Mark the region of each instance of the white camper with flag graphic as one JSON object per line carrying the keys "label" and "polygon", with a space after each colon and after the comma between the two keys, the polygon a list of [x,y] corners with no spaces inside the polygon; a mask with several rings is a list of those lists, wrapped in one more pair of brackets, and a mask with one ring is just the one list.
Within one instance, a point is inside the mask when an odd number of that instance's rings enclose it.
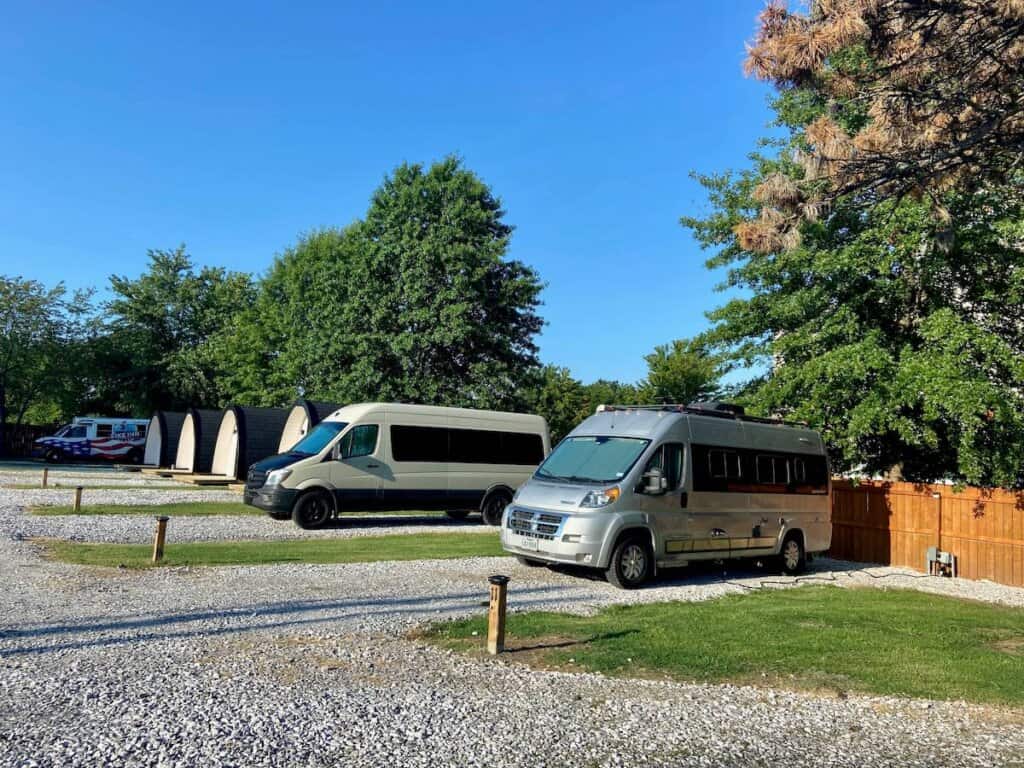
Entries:
{"label": "white camper with flag graphic", "polygon": [[143,456],[148,420],[142,419],[91,417],[75,417],[72,423],[60,428],[54,435],[37,439],[34,444],[33,456],[44,458],[47,462],[56,463],[72,460],[96,460],[119,461],[123,463],[139,463]]}

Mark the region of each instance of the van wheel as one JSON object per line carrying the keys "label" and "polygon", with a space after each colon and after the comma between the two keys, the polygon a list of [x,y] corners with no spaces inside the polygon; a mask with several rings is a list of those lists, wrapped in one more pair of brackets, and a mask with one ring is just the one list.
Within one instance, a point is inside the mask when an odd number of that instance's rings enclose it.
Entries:
{"label": "van wheel", "polygon": [[470,510],[446,510],[446,514],[449,518],[453,520],[460,521],[465,520],[470,513]]}
{"label": "van wheel", "polygon": [[330,499],[326,493],[319,491],[305,493],[297,501],[292,512],[292,519],[301,529],[317,529],[322,527],[331,519],[333,508]]}
{"label": "van wheel", "polygon": [[624,538],[616,545],[606,572],[608,582],[621,589],[635,589],[643,585],[650,578],[653,571],[653,555],[649,543],[639,536],[633,535]]}
{"label": "van wheel", "polygon": [[796,575],[804,571],[806,564],[806,555],[802,541],[802,537],[797,534],[790,534],[784,541],[779,558],[782,571],[787,575]]}
{"label": "van wheel", "polygon": [[547,563],[539,560],[517,555],[516,558],[519,563],[527,567],[535,568],[542,567],[546,567]]}
{"label": "van wheel", "polygon": [[47,463],[54,464],[60,464],[63,460],[63,452],[56,448],[48,450],[45,454],[44,459]]}
{"label": "van wheel", "polygon": [[500,525],[503,513],[505,509],[511,501],[511,496],[505,491],[497,490],[488,495],[481,508],[482,519],[485,525],[496,526]]}
{"label": "van wheel", "polygon": [[141,464],[144,457],[143,450],[135,448],[129,452],[128,457],[129,463],[135,465]]}

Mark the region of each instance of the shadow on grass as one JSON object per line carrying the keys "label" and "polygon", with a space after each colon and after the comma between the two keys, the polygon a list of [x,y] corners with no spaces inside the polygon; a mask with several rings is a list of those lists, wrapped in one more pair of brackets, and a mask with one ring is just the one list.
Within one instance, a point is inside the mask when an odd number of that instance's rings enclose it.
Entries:
{"label": "shadow on grass", "polygon": [[598,641],[618,639],[632,635],[639,634],[640,630],[633,629],[616,632],[611,632],[595,634],[585,638],[575,639],[543,641],[531,645],[511,646],[506,646],[505,652],[510,654],[558,649],[586,645]]}

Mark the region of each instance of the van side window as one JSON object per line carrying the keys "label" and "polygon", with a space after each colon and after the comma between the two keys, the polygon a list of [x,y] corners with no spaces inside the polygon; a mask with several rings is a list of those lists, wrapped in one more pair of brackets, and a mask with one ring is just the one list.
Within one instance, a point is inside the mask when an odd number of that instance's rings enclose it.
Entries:
{"label": "van side window", "polygon": [[342,458],[354,458],[373,454],[376,448],[379,426],[374,424],[359,425],[350,430],[341,440],[341,452]]}
{"label": "van side window", "polygon": [[807,477],[805,460],[801,458],[795,458],[793,461],[794,481],[798,483],[806,483]]}
{"label": "van side window", "polygon": [[87,437],[87,426],[75,426],[70,429],[64,437],[71,438],[83,438]]}
{"label": "van side window", "polygon": [[112,434],[112,425],[110,424],[101,423],[97,425],[97,438],[103,438],[110,437]]}
{"label": "van side window", "polygon": [[683,474],[683,445],[676,443],[668,443],[659,447],[648,462],[645,468],[645,472],[651,469],[657,469],[661,470],[666,480],[666,488],[670,491],[678,489],[681,483]]}
{"label": "van side window", "polygon": [[737,452],[724,450],[713,449],[708,451],[708,460],[710,476],[715,479],[739,479],[742,474],[740,458]]}
{"label": "van side window", "polygon": [[396,461],[404,461],[435,462],[440,463],[448,461],[448,432],[447,428],[391,425],[390,430],[392,445],[392,455]]}
{"label": "van side window", "polygon": [[756,469],[758,482],[764,484],[779,484],[784,485],[790,482],[789,462],[785,457],[766,455],[761,454],[756,457]]}

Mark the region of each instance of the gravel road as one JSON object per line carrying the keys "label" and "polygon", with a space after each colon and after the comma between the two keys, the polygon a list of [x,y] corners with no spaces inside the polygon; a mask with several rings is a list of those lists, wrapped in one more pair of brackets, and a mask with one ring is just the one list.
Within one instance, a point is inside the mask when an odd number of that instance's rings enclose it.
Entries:
{"label": "gravel road", "polygon": [[[587,611],[622,602],[704,599],[757,587],[790,588],[795,581],[743,571],[725,576],[711,569],[684,574],[637,592],[620,592],[599,581],[541,569],[527,569],[506,558],[319,566],[306,565],[131,571],[87,569],[41,560],[34,544],[24,538],[26,520],[13,491],[0,491],[0,573],[6,587],[0,595],[0,766],[152,765],[557,766],[673,765],[956,766],[1024,765],[1024,713],[987,707],[858,696],[843,698],[731,686],[606,679],[595,675],[528,670],[508,655],[496,661],[464,658],[409,640],[406,632],[421,622],[482,611],[487,574],[511,574],[511,610],[545,609]],[[920,588],[1024,606],[1024,591],[988,584],[914,578],[911,573],[820,560],[806,583]],[[352,525],[346,535],[375,534],[380,527]]]}

